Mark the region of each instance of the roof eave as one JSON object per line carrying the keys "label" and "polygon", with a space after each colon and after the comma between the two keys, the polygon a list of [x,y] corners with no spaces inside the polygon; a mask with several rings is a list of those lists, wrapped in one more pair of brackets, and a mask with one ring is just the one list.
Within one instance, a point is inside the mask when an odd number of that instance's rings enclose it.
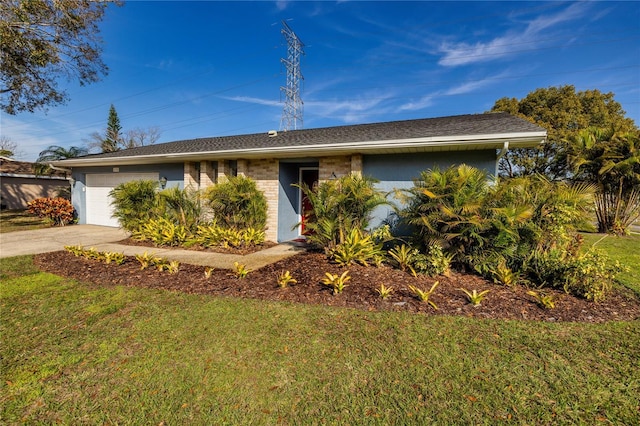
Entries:
{"label": "roof eave", "polygon": [[256,148],[190,152],[169,153],[146,155],[99,158],[76,158],[52,162],[54,166],[73,167],[149,164],[193,161],[197,159],[226,159],[241,158],[245,159],[260,158],[279,158],[309,156],[326,156],[329,152],[333,155],[343,155],[353,153],[369,154],[404,151],[408,152],[441,150],[449,148],[457,150],[501,149],[507,141],[511,148],[535,147],[545,142],[546,138],[546,131],[534,132],[499,134],[416,138],[378,141],[368,141],[332,144],[303,145],[291,146],[267,146]]}

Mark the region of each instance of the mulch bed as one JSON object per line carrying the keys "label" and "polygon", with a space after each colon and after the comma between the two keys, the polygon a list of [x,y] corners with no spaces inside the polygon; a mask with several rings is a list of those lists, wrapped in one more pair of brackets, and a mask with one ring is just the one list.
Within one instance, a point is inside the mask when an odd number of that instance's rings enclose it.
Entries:
{"label": "mulch bed", "polygon": [[[520,286],[510,288],[492,283],[475,275],[452,272],[450,276],[427,277],[421,276],[416,277],[388,266],[372,267],[352,265],[347,268],[330,263],[322,253],[304,252],[252,272],[244,279],[237,278],[229,270],[215,270],[208,279],[204,276],[205,267],[182,264],[178,273],[159,272],[155,269],[140,270],[140,265],[132,256],[122,265],[108,264],[75,256],[65,251],[35,255],[35,263],[41,270],[101,286],[131,286],[160,289],[187,293],[334,306],[374,311],[404,311],[428,315],[452,315],[481,318],[551,321],[603,322],[614,320],[631,320],[640,318],[640,300],[632,295],[613,294],[603,303],[594,303],[554,290],[546,290],[555,297],[556,307],[550,310],[539,307],[532,296],[527,294],[527,288]],[[320,283],[327,272],[340,274],[347,269],[351,278],[342,294],[334,295],[332,289]],[[409,289],[409,284],[428,291],[435,281],[440,282],[432,297],[438,309],[416,299]],[[489,293],[478,307],[471,306],[461,289],[482,291],[489,288]],[[287,269],[298,282],[284,289],[277,286],[277,276]],[[382,300],[376,290],[381,284],[393,287],[394,291],[388,299]]]}
{"label": "mulch bed", "polygon": [[[245,255],[254,253],[277,245],[277,243],[266,241],[263,244],[238,247],[227,247],[217,246],[205,247],[197,245],[186,247],[177,247],[184,250],[217,253],[230,254]],[[130,238],[127,238],[116,243],[120,244],[145,247],[157,248],[158,246],[149,241],[141,241]]]}

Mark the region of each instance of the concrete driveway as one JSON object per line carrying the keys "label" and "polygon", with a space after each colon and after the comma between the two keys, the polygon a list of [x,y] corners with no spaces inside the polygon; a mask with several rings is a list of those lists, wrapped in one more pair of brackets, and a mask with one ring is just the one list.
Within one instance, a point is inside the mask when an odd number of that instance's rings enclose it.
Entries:
{"label": "concrete driveway", "polygon": [[69,226],[4,233],[0,233],[0,258],[56,251],[63,249],[65,245],[81,245],[86,247],[119,241],[128,237],[128,233],[119,228],[91,225],[73,225]]}
{"label": "concrete driveway", "polygon": [[296,244],[282,244],[247,255],[226,254],[188,250],[177,248],[152,248],[140,246],[129,246],[116,243],[130,236],[127,232],[117,228],[92,225],[73,225],[71,226],[13,232],[0,234],[0,258],[42,253],[63,250],[65,245],[78,245],[88,248],[94,247],[99,251],[121,252],[129,256],[141,254],[148,251],[159,257],[196,265],[210,266],[221,269],[234,269],[234,262],[239,262],[251,269],[257,269],[295,254],[305,249]]}

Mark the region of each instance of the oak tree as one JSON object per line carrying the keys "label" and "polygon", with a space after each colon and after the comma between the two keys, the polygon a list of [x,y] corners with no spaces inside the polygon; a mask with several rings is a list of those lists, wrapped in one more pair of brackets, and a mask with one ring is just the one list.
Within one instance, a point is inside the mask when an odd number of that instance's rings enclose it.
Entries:
{"label": "oak tree", "polygon": [[108,71],[101,58],[101,43],[98,25],[103,17],[109,1],[79,0],[3,0],[0,4],[0,109],[9,114],[15,114],[25,111],[32,112],[38,109],[63,103],[69,98],[66,91],[59,87],[60,79],[76,80],[82,85],[96,82]]}
{"label": "oak tree", "polygon": [[491,111],[503,111],[528,120],[546,129],[548,133],[547,143],[540,147],[529,149],[511,149],[499,164],[501,175],[506,176],[541,174],[553,180],[564,179],[571,175],[571,167],[567,160],[567,153],[570,139],[580,131],[590,127],[603,128],[612,128],[619,132],[629,132],[637,129],[633,120],[627,117],[620,103],[614,100],[614,93],[603,93],[598,90],[588,90],[576,92],[575,87],[571,85],[536,89],[521,100],[514,98],[503,98],[496,101]]}

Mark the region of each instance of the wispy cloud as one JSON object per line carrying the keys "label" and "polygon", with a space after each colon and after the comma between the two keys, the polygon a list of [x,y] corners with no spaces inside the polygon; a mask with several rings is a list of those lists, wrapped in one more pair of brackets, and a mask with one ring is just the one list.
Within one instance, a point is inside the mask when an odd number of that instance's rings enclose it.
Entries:
{"label": "wispy cloud", "polygon": [[277,0],[276,2],[276,6],[278,10],[282,11],[286,9],[289,5],[290,1],[288,0]]}
{"label": "wispy cloud", "polygon": [[380,113],[379,106],[386,98],[364,99],[353,100],[340,100],[336,99],[332,100],[310,101],[305,103],[305,108],[311,115],[329,118],[338,119],[346,123],[351,123],[360,122],[368,116],[372,115],[376,115]]}
{"label": "wispy cloud", "polygon": [[400,111],[414,111],[423,109],[433,105],[434,103],[434,99],[439,93],[434,93],[432,94],[426,95],[418,99],[407,102],[401,105],[398,109]]}
{"label": "wispy cloud", "polygon": [[3,125],[3,135],[18,144],[18,159],[26,161],[35,161],[41,151],[52,145],[62,146],[67,147],[71,145],[80,145],[77,143],[69,143],[70,135],[63,132],[59,135],[46,135],[47,132],[52,132],[51,123],[34,124],[11,117],[5,114],[2,119]]}
{"label": "wispy cloud", "polygon": [[464,42],[455,43],[443,41],[437,49],[443,56],[438,63],[443,66],[458,66],[491,61],[508,56],[517,54],[521,51],[538,47],[544,43],[540,36],[548,37],[551,29],[567,22],[583,18],[590,7],[589,3],[575,3],[553,15],[541,16],[529,22],[524,29],[514,30],[487,42],[468,43]]}
{"label": "wispy cloud", "polygon": [[230,97],[224,96],[220,96],[221,99],[223,99],[240,102],[249,103],[268,106],[273,106],[282,107],[282,102],[267,99],[263,99],[254,97],[242,96],[236,96]]}
{"label": "wispy cloud", "polygon": [[412,100],[401,105],[397,108],[400,112],[407,111],[417,111],[434,105],[438,100],[438,98],[446,96],[453,96],[467,94],[474,92],[486,87],[497,84],[511,74],[507,69],[495,75],[475,80],[470,80],[453,86],[446,89],[440,90],[424,95],[416,100]]}
{"label": "wispy cloud", "polygon": [[500,82],[505,78],[509,77],[511,73],[508,69],[497,74],[487,77],[480,79],[466,81],[454,86],[449,88],[443,92],[443,94],[449,96],[467,94],[488,86],[494,85]]}
{"label": "wispy cloud", "polygon": [[[369,93],[361,96],[357,99],[351,100],[342,100],[337,98],[316,100],[304,100],[305,115],[316,116],[326,118],[336,119],[346,123],[360,122],[367,117],[377,115],[385,110],[379,106],[394,96],[391,94]],[[273,107],[282,108],[283,102],[253,97],[243,96],[237,96],[233,97],[220,97],[232,101],[249,103]]]}
{"label": "wispy cloud", "polygon": [[173,59],[161,59],[161,60],[151,63],[149,63],[145,64],[145,67],[160,70],[167,70],[173,67],[174,63]]}

